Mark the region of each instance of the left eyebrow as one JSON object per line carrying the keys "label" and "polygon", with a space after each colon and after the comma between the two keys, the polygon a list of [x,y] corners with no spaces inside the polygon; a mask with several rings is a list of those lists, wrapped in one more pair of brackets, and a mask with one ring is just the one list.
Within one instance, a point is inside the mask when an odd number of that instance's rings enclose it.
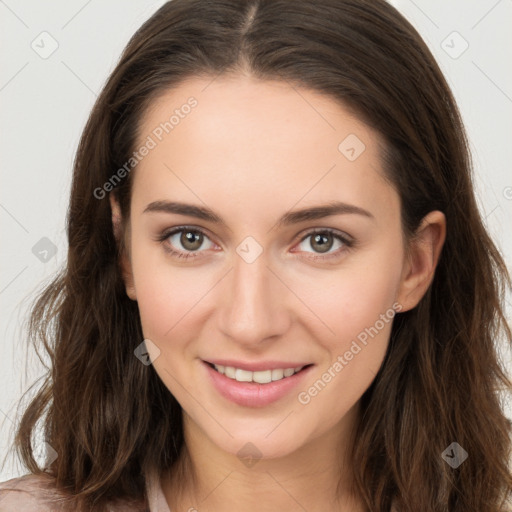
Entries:
{"label": "left eyebrow", "polygon": [[[282,227],[306,221],[317,220],[330,216],[344,214],[354,214],[361,215],[374,220],[376,219],[369,211],[357,206],[337,201],[334,201],[324,205],[320,205],[298,210],[287,212],[280,218],[276,224],[277,227]],[[160,200],[148,204],[143,213],[150,212],[158,212],[190,216],[216,224],[227,226],[226,222],[212,210],[206,207],[190,204],[172,201],[164,201]]]}
{"label": "left eyebrow", "polygon": [[303,209],[288,212],[280,218],[276,225],[280,227],[307,221],[321,219],[329,216],[345,214],[355,214],[364,216],[369,218],[375,220],[374,216],[368,211],[360,207],[353,205],[337,201],[333,201],[325,205],[321,205]]}

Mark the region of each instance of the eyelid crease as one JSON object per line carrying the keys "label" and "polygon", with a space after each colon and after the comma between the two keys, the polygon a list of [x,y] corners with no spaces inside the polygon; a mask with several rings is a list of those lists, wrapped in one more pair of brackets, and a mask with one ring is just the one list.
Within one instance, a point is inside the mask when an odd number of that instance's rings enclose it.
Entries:
{"label": "eyelid crease", "polygon": [[[307,238],[316,234],[329,234],[338,239],[344,246],[342,252],[353,248],[356,244],[356,240],[350,235],[332,228],[318,228],[310,228],[304,233],[297,236],[294,242],[299,243],[303,242]],[[204,228],[182,225],[164,230],[161,234],[156,237],[156,241],[163,243],[171,236],[177,233],[188,231],[201,234],[215,243]],[[165,250],[174,256],[185,258],[198,258],[193,254],[205,251],[188,251],[175,250],[165,245]],[[327,253],[325,256],[320,253],[308,253],[314,255],[309,259],[321,259],[326,260],[331,257],[337,257],[341,255],[339,250],[333,253]],[[302,251],[293,251],[297,253]]]}

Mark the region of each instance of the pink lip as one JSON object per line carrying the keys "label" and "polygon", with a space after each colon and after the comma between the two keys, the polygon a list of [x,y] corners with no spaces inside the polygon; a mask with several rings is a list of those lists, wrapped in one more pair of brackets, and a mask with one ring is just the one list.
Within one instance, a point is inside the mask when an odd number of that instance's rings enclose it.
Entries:
{"label": "pink lip", "polygon": [[282,398],[301,382],[313,367],[312,365],[289,377],[284,378],[278,381],[273,381],[266,384],[262,384],[250,382],[239,382],[229,378],[218,372],[207,363],[203,361],[203,364],[213,385],[222,396],[231,401],[241,406],[252,407],[263,407]]}
{"label": "pink lip", "polygon": [[261,371],[277,369],[282,369],[302,367],[312,363],[308,362],[288,362],[272,360],[271,361],[251,362],[247,362],[224,359],[214,359],[205,361],[216,365],[227,366],[249,371]]}

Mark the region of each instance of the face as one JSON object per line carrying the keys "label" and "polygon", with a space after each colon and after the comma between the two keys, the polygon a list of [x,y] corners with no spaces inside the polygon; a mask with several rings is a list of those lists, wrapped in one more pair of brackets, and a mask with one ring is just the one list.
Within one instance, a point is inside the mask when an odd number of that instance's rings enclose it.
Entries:
{"label": "face", "polygon": [[[213,79],[192,79],[161,96],[147,113],[141,125],[139,147],[148,142],[151,147],[134,171],[125,275],[128,295],[138,302],[144,335],[160,352],[153,352],[155,371],[182,406],[187,421],[224,451],[235,454],[249,441],[267,458],[288,454],[340,426],[373,380],[384,359],[395,311],[410,309],[416,300],[407,285],[411,269],[405,257],[398,192],[384,179],[379,154],[380,137],[337,102],[314,91],[238,76]],[[333,205],[339,209],[306,215],[294,212]],[[161,129],[174,110],[178,110],[172,129]],[[236,368],[221,374],[207,363]],[[298,367],[305,367],[291,377],[281,370]],[[261,381],[239,383],[235,378]]]}

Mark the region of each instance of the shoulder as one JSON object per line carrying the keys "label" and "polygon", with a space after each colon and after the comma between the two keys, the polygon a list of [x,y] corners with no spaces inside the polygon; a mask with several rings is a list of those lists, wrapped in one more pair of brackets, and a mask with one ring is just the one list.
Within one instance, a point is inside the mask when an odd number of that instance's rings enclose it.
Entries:
{"label": "shoulder", "polygon": [[[39,475],[30,474],[20,477],[11,479],[0,483],[0,512],[71,512],[72,508],[64,501],[65,497],[63,493],[55,488],[54,478],[50,475],[46,474]],[[138,512],[143,509],[139,506],[118,502],[112,502],[109,509],[113,512]]]}
{"label": "shoulder", "polygon": [[53,478],[49,475],[37,475],[30,474],[20,477],[11,479],[0,483],[0,512],[9,512],[13,511],[26,512],[59,512],[65,510],[59,502],[59,500],[63,495],[56,491],[53,482]]}

